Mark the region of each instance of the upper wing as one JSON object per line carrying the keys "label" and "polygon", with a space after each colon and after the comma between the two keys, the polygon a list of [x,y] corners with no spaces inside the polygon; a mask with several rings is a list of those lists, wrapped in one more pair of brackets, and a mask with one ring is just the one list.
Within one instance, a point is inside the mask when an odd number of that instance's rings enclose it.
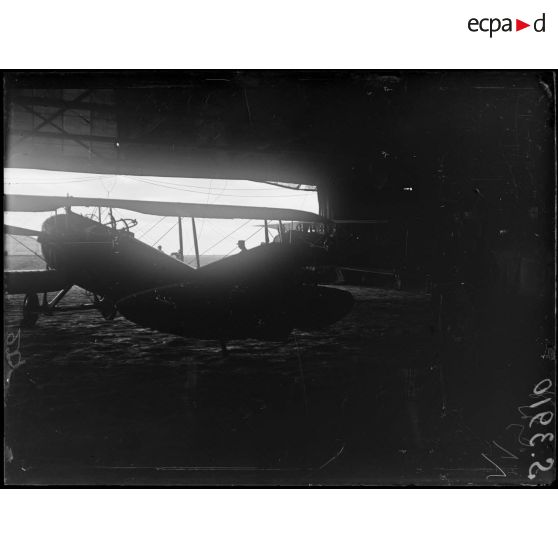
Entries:
{"label": "upper wing", "polygon": [[75,206],[94,207],[108,207],[124,209],[146,214],[166,216],[231,219],[252,219],[315,222],[323,222],[324,218],[316,214],[309,212],[283,208],[274,208],[220,205],[132,200],[79,197],[18,195],[5,195],[5,211],[34,212],[53,211],[59,208]]}

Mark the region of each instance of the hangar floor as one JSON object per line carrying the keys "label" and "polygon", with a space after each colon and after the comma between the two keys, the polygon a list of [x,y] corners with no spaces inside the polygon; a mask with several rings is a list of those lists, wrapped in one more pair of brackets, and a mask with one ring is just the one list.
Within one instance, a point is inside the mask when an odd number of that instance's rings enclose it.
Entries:
{"label": "hangar floor", "polygon": [[[297,332],[287,344],[252,342],[230,343],[230,356],[222,358],[219,344],[178,338],[138,328],[120,317],[109,323],[95,313],[42,316],[35,328],[21,331],[20,350],[23,364],[13,371],[5,397],[6,441],[6,481],[11,484],[98,484],[181,485],[280,484],[284,485],[483,484],[524,482],[523,448],[511,423],[521,423],[516,406],[527,403],[534,375],[524,357],[536,350],[514,318],[500,313],[499,320],[518,324],[504,335],[496,322],[478,331],[474,340],[440,341],[434,326],[429,295],[367,287],[346,287],[357,301],[351,314],[327,330],[313,333]],[[6,299],[5,318],[8,332],[18,332],[21,297],[11,296]],[[84,300],[84,294],[75,288],[67,299]],[[525,400],[514,401],[519,388]]]}

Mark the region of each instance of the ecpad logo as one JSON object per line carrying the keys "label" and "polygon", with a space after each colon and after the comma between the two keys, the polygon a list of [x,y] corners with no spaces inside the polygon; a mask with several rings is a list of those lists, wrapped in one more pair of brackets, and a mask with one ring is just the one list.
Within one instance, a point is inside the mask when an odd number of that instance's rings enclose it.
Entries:
{"label": "ecpad logo", "polygon": [[[505,18],[501,19],[497,18],[484,18],[480,19],[472,18],[468,22],[468,29],[472,32],[488,32],[491,39],[493,34],[500,31],[505,32],[513,32],[512,18]],[[541,17],[535,20],[533,24],[533,28],[535,32],[545,32],[545,13],[543,13]],[[519,19],[515,19],[515,32],[520,31],[528,27],[532,25]]]}

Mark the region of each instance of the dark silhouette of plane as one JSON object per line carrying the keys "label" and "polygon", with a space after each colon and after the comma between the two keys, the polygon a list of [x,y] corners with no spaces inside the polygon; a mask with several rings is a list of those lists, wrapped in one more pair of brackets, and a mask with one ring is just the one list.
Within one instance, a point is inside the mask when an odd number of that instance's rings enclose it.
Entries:
{"label": "dark silhouette of plane", "polygon": [[[330,325],[349,312],[353,302],[351,295],[343,290],[317,285],[308,271],[323,262],[325,251],[299,245],[268,243],[200,267],[194,217],[264,219],[266,228],[269,220],[324,221],[320,216],[306,212],[283,209],[86,198],[11,195],[4,198],[6,211],[56,211],[43,223],[41,231],[5,226],[5,233],[37,236],[47,266],[47,270],[5,271],[5,289],[8,294],[25,294],[22,326],[34,326],[41,313],[50,314],[56,311],[98,309],[106,319],[112,319],[118,313],[140,326],[185,337],[219,340],[225,352],[227,341],[235,339],[286,340],[293,329],[310,330]],[[177,259],[136,239],[126,223],[120,230],[112,214],[112,207],[145,213],[179,217],[180,248]],[[182,217],[191,217],[198,268],[191,267],[183,262],[182,237]],[[93,294],[93,303],[76,306],[60,306],[60,302],[74,284]],[[71,211],[75,207],[111,207],[111,223],[107,225]],[[48,292],[57,292],[49,302]],[[41,302],[37,293],[43,293]]]}

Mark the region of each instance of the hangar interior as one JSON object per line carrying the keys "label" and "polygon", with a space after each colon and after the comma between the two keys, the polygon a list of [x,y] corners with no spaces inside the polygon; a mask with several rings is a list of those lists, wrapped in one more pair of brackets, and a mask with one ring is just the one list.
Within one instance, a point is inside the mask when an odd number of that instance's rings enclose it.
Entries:
{"label": "hangar interior", "polygon": [[[13,375],[7,414],[8,466],[13,479],[111,482],[348,484],[489,482],[502,453],[493,441],[519,457],[506,472],[508,482],[523,481],[518,406],[527,402],[533,385],[547,374],[554,340],[555,77],[552,73],[518,72],[213,71],[209,72],[13,72],[4,77],[4,167],[106,174],[252,180],[294,187],[303,184],[317,187],[321,216],[336,223],[336,259],[344,271],[342,282],[356,294],[354,316],[320,337],[299,335],[291,346],[261,347],[247,342],[225,366],[216,354],[201,362],[195,356],[210,346],[168,348],[88,372],[86,385],[77,362],[50,351],[53,371],[36,357],[48,348],[50,337],[22,338],[22,347],[31,347],[24,373]],[[48,325],[60,351],[88,341],[77,325]],[[88,394],[93,382],[96,402],[84,404],[100,426],[86,422],[70,427],[78,399]],[[120,322],[113,333],[94,330],[110,346],[109,335],[131,337]],[[170,418],[156,413],[169,405],[176,410]],[[8,301],[8,325],[18,310]]]}

